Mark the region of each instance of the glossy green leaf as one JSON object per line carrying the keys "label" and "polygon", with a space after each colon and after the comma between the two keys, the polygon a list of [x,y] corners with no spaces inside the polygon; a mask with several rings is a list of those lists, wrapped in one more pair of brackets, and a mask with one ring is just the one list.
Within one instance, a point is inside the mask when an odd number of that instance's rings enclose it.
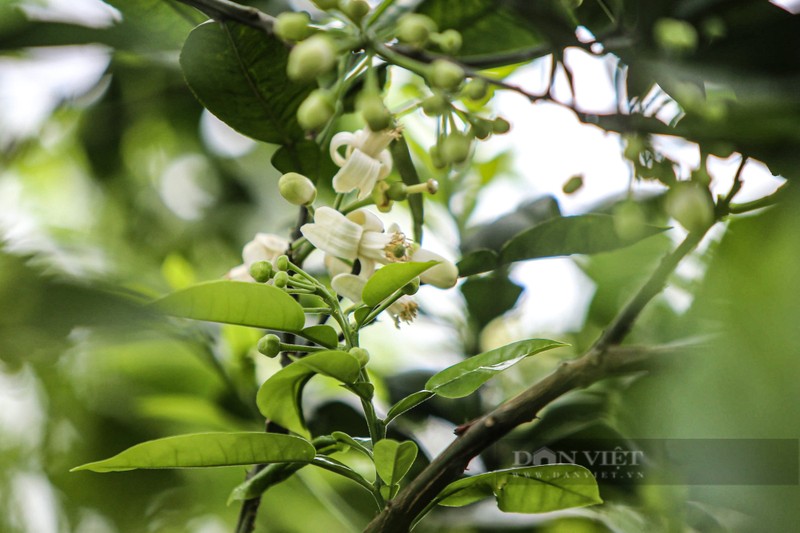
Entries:
{"label": "glossy green leaf", "polygon": [[477,324],[478,328],[482,329],[491,321],[514,307],[524,289],[509,279],[505,273],[497,272],[487,276],[470,278],[459,287],[464,296],[470,316]]}
{"label": "glossy green leaf", "polygon": [[227,500],[228,505],[235,501],[241,501],[258,497],[262,494],[269,488],[286,480],[299,470],[307,465],[307,462],[292,462],[294,463],[272,464],[261,470],[253,476],[235,487],[231,492]]}
{"label": "glossy green leaf", "polygon": [[666,229],[643,224],[639,232],[630,232],[640,235],[635,239],[624,239],[619,236],[615,228],[614,216],[602,214],[590,214],[577,216],[557,217],[546,221],[516,235],[504,245],[500,255],[501,262],[505,264],[517,261],[548,257],[565,256],[575,254],[593,254],[610,251],[631,245],[649,236],[662,232]]}
{"label": "glossy green leaf", "polygon": [[371,458],[372,456],[372,450],[367,446],[371,446],[371,440],[361,438],[357,439],[341,431],[335,431],[330,435],[337,441],[346,445],[366,455]]}
{"label": "glossy green leaf", "polygon": [[415,262],[393,263],[384,266],[375,272],[369,279],[364,287],[362,294],[362,298],[365,304],[372,307],[376,306],[391,295],[396,291],[417,277],[422,273],[436,265],[438,261],[430,261],[426,262]]}
{"label": "glossy green leaf", "polygon": [[315,325],[304,329],[298,334],[305,338],[317,343],[327,348],[335,348],[338,346],[339,336],[335,329],[327,325]]}
{"label": "glossy green leaf", "polygon": [[479,249],[464,255],[457,265],[461,277],[469,276],[493,270],[499,266],[499,257],[497,253],[492,250],[486,249]]}
{"label": "glossy green leaf", "polygon": [[90,470],[96,472],[111,472],[141,469],[193,468],[292,462],[310,462],[316,453],[311,443],[302,438],[286,435],[258,432],[233,432],[231,433],[205,433],[176,436],[149,441],[134,446],[108,459],[90,463],[75,468],[70,471]]}
{"label": "glossy green leaf", "polygon": [[346,386],[346,388],[357,395],[361,398],[369,402],[371,402],[374,396],[375,387],[372,383],[360,382],[359,383],[355,383]]}
{"label": "glossy green leaf", "polygon": [[441,396],[449,398],[458,398],[466,396],[477,390],[484,383],[499,373],[511,367],[525,358],[550,349],[566,346],[566,344],[556,341],[544,339],[532,339],[517,342],[474,356],[438,372],[427,381],[425,388]]}
{"label": "glossy green leaf", "polygon": [[[392,157],[395,167],[400,175],[403,182],[408,186],[420,184],[420,180],[415,166],[411,157],[408,145],[404,137],[400,136],[391,146]],[[423,202],[423,195],[419,194],[408,195],[408,202],[412,217],[414,230],[414,238],[415,242],[422,242],[423,232],[424,213]]]}
{"label": "glossy green leaf", "polygon": [[355,383],[361,368],[359,362],[355,357],[345,352],[332,350],[316,352],[297,360],[280,370],[264,382],[257,394],[257,404],[261,413],[268,419],[291,431],[303,435],[308,435],[301,408],[301,396],[304,385],[314,374],[321,374],[338,380],[346,384]]}
{"label": "glossy green leaf", "polygon": [[438,505],[460,507],[494,496],[500,509],[505,512],[528,513],[541,513],[602,503],[596,481],[590,471],[579,465],[558,464],[516,468],[491,472],[465,478],[449,484],[437,497]]}
{"label": "glossy green leaf", "polygon": [[403,398],[394,404],[389,410],[384,420],[385,424],[387,424],[397,417],[435,396],[435,393],[427,390],[422,390],[411,394]]}
{"label": "glossy green leaf", "polygon": [[303,329],[305,318],[302,306],[282,290],[268,285],[235,281],[220,280],[203,283],[172,293],[152,303],[152,307],[167,314],[192,319],[226,323],[284,331],[297,332]]}
{"label": "glossy green leaf", "polygon": [[397,485],[408,472],[415,461],[418,451],[416,444],[412,441],[399,442],[391,439],[383,439],[374,444],[373,455],[377,474],[387,485],[392,486]]}
{"label": "glossy green leaf", "polygon": [[327,149],[322,149],[316,142],[309,140],[302,140],[296,143],[282,146],[272,155],[271,163],[280,173],[296,172],[306,176],[316,183],[320,177],[334,175],[338,169],[331,159]]}
{"label": "glossy green leaf", "polygon": [[290,146],[303,139],[304,134],[296,119],[296,111],[313,87],[308,84],[298,84],[289,80],[286,74],[288,49],[278,38],[257,29],[231,22],[221,23],[209,22],[199,26],[192,31],[183,47],[180,60],[186,81],[200,102],[215,115],[234,129],[255,139]]}

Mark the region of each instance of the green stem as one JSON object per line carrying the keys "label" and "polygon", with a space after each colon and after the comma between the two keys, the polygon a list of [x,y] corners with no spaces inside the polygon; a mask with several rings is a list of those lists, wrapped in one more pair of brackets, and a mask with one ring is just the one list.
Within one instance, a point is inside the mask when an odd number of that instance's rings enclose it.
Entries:
{"label": "green stem", "polygon": [[373,496],[380,510],[383,506],[383,499],[379,492],[374,488],[372,484],[363,477],[345,465],[338,462],[330,458],[321,456],[317,456],[309,464],[337,474],[353,481],[366,490]]}

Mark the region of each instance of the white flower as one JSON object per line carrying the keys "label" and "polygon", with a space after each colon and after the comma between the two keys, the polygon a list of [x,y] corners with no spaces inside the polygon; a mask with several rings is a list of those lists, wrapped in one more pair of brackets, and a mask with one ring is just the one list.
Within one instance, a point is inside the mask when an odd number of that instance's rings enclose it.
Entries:
{"label": "white flower", "polygon": [[452,287],[456,284],[459,273],[458,268],[452,262],[437,254],[423,248],[419,248],[411,254],[410,261],[417,262],[438,261],[438,264],[420,274],[420,280],[424,283],[426,283],[442,289],[447,289]]}
{"label": "white flower", "polygon": [[254,280],[250,275],[249,271],[252,264],[261,261],[266,261],[274,264],[277,258],[285,254],[290,245],[289,241],[277,235],[271,234],[258,233],[254,238],[244,246],[242,255],[243,259],[243,264],[233,268],[227,273],[225,277],[232,280],[253,282]]}
{"label": "white flower", "polygon": [[369,211],[362,209],[351,212],[346,216],[329,207],[320,207],[315,214],[315,222],[301,226],[301,232],[314,246],[327,254],[326,261],[333,275],[347,269],[341,261],[335,262],[334,258],[352,261],[359,260],[361,265],[361,273],[368,278],[374,271],[377,264],[408,261],[411,243],[395,224],[386,233],[380,219]]}
{"label": "white flower", "polygon": [[[385,179],[390,173],[392,166],[391,155],[387,149],[390,143],[400,136],[399,129],[385,130],[374,132],[366,127],[353,133],[347,132],[340,132],[333,136],[330,146],[330,153],[334,162],[341,168],[333,178],[333,188],[338,193],[345,193],[358,189],[358,199],[361,200],[369,196],[377,181]],[[339,150],[342,146],[346,147],[344,158]]]}
{"label": "white flower", "polygon": [[[363,289],[366,283],[365,277],[348,274],[339,274],[332,279],[331,286],[338,294],[356,303],[361,303]],[[395,325],[398,329],[401,321],[410,324],[417,317],[418,305],[410,296],[403,295],[394,302],[386,309],[394,321]]]}

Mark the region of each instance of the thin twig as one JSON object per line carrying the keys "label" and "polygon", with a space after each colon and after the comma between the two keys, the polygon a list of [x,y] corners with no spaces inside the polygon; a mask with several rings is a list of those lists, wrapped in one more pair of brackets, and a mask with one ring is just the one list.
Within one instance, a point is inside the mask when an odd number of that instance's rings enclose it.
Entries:
{"label": "thin twig", "polygon": [[230,20],[265,31],[267,33],[272,33],[275,18],[251,6],[246,6],[227,0],[175,0],[195,8],[204,13],[209,17],[219,21]]}

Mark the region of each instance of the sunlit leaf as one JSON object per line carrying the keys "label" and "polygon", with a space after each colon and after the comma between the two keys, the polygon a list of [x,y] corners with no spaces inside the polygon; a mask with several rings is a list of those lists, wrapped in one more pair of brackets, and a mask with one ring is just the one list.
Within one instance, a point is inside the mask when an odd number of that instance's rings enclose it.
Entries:
{"label": "sunlit leaf", "polygon": [[445,369],[432,376],[426,383],[425,388],[441,396],[449,398],[458,398],[466,396],[477,390],[484,383],[496,375],[519,362],[525,358],[550,349],[566,346],[566,344],[546,339],[533,339],[516,342],[469,358]]}
{"label": "sunlit leaf", "polygon": [[110,458],[76,467],[71,471],[90,470],[96,472],[126,471],[136,469],[194,468],[289,462],[307,462],[312,460],[315,454],[315,449],[311,443],[299,437],[259,432],[238,432],[234,433],[203,433],[168,437],[138,444]]}
{"label": "sunlit leaf", "polygon": [[385,419],[385,423],[387,424],[395,418],[410,410],[436,395],[432,392],[427,390],[422,390],[411,394],[403,398],[394,404],[389,410]]}
{"label": "sunlit leaf", "polygon": [[426,262],[414,262],[394,263],[383,266],[372,275],[364,287],[362,294],[362,298],[365,304],[372,307],[376,306],[399,289],[417,277],[422,273],[436,265],[438,261],[430,261]]}
{"label": "sunlit leaf", "polygon": [[392,486],[398,484],[409,471],[415,460],[418,452],[418,448],[414,442],[410,441],[399,442],[391,439],[383,439],[374,444],[373,455],[376,471],[378,475],[387,485]]}
{"label": "sunlit leaf", "polygon": [[208,22],[197,27],[190,34],[182,50],[180,61],[187,83],[203,105],[224,122],[236,130],[255,139],[289,146],[303,139],[303,131],[296,121],[296,110],[313,88],[308,84],[298,84],[289,80],[286,74],[288,49],[278,38],[257,29],[231,22]]}
{"label": "sunlit leaf", "polygon": [[298,334],[321,345],[328,348],[336,348],[339,340],[339,336],[335,329],[327,325],[315,325],[304,329]]}
{"label": "sunlit leaf", "polygon": [[302,330],[305,323],[303,308],[290,296],[280,289],[262,284],[222,280],[202,283],[168,295],[156,301],[152,305],[155,309],[171,315],[199,320],[227,323],[283,331],[296,332]]}
{"label": "sunlit leaf", "polygon": [[268,419],[291,431],[303,435],[308,435],[301,407],[301,396],[304,385],[314,374],[321,374],[338,380],[346,384],[351,384],[358,378],[361,367],[357,359],[349,353],[331,350],[313,353],[292,363],[271,376],[260,388],[257,395],[257,404],[262,414]]}
{"label": "sunlit leaf", "polygon": [[438,505],[460,507],[494,496],[500,509],[505,512],[528,513],[541,513],[602,503],[596,481],[591,472],[582,466],[558,464],[516,468],[485,473],[465,478],[449,484],[437,497]]}

